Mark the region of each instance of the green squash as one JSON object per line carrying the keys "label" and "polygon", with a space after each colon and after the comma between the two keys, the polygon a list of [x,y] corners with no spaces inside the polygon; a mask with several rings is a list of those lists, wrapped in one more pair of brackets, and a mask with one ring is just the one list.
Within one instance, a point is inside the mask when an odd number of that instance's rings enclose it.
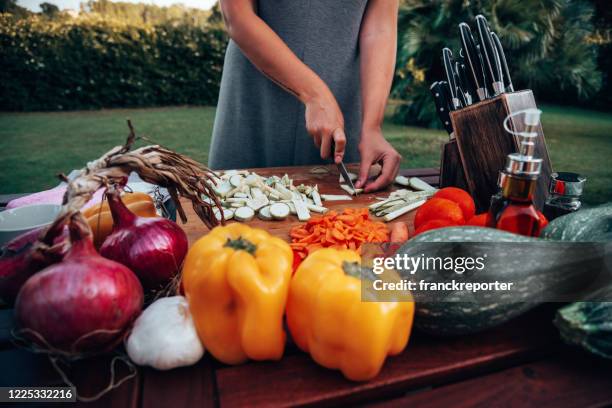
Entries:
{"label": "green squash", "polygon": [[[553,245],[539,238],[532,238],[494,229],[477,227],[453,227],[428,231],[407,242],[398,250],[397,254],[415,257],[421,255],[445,257],[471,256],[491,250],[493,243],[503,243],[495,248],[494,256],[489,257],[483,270],[468,272],[458,275],[451,271],[418,271],[415,280],[423,279],[427,282],[447,282],[451,279],[466,282],[492,282],[496,280],[515,283],[516,290],[508,292],[493,292],[473,293],[468,291],[436,292],[434,299],[430,298],[425,301],[418,291],[413,291],[416,301],[415,327],[430,334],[439,335],[460,335],[482,331],[499,325],[522,314],[548,299],[586,286],[593,281],[601,270],[604,262],[600,246],[589,244],[566,244]],[[569,245],[583,245],[581,249],[571,256],[567,256]],[[432,246],[432,241],[448,244]],[[468,249],[464,243],[471,243]],[[535,245],[523,245],[531,242]]]}
{"label": "green squash", "polygon": [[573,303],[562,308],[558,311],[554,320],[554,324],[559,329],[561,336],[566,343],[580,346],[592,353],[612,360],[612,301],[594,301],[597,300],[612,300],[612,284],[591,295],[586,301]]}
{"label": "green squash", "polygon": [[550,222],[540,235],[543,238],[559,241],[590,242],[608,242],[612,241],[612,202],[601,206],[588,209],[584,209],[558,218]]}

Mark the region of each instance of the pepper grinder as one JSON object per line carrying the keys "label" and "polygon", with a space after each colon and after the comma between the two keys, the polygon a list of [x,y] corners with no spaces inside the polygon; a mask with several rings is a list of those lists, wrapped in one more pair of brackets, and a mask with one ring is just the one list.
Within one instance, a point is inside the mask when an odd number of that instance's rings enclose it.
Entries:
{"label": "pepper grinder", "polygon": [[550,195],[547,199],[543,209],[543,213],[549,221],[569,213],[577,211],[581,208],[582,204],[580,200],[583,191],[586,178],[576,173],[566,172],[556,172],[551,174],[551,179],[549,187],[549,191]]}

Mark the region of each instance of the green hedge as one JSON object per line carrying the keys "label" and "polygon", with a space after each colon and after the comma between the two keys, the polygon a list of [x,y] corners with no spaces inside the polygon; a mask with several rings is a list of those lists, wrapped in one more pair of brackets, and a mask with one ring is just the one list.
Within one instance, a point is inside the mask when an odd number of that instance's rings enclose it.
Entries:
{"label": "green hedge", "polygon": [[92,17],[68,18],[57,21],[34,16],[23,19],[15,19],[8,14],[0,15],[0,110],[23,111],[91,109],[103,107],[126,107],[189,104],[214,104],[217,99],[226,40],[223,30],[214,26],[204,28],[186,24],[170,24],[154,26],[138,26]]}

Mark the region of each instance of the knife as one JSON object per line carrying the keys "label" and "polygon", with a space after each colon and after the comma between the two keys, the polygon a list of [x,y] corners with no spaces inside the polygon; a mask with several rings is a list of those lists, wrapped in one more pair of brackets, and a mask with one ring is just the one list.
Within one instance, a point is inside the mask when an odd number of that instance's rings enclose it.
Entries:
{"label": "knife", "polygon": [[498,54],[503,72],[504,84],[506,89],[510,92],[514,92],[514,88],[512,82],[507,63],[507,60],[504,52],[503,47],[499,38],[494,31],[491,35]]}
{"label": "knife", "polygon": [[[357,195],[357,191],[350,177],[346,167],[343,161],[342,161],[336,165],[340,174],[345,181],[348,186],[354,191],[355,196]],[[332,155],[334,151],[335,153],[335,143],[332,138]]]}
{"label": "knife", "polygon": [[485,100],[487,96],[484,81],[483,67],[482,66],[476,45],[469,26],[465,23],[460,23],[459,26],[461,39],[465,62],[470,74],[468,77],[480,101]]}
{"label": "knife", "polygon": [[357,190],[354,185],[349,175],[346,167],[343,161],[342,161],[336,165],[342,177],[347,184],[354,192],[355,196],[357,195]]}
{"label": "knife", "polygon": [[455,71],[458,76],[458,86],[462,91],[464,106],[472,105],[473,101],[473,97],[472,96],[475,90],[472,89],[472,85],[469,80],[467,74],[465,65],[462,58],[458,58],[455,62]]}
{"label": "knife", "polygon": [[499,62],[496,56],[496,50],[491,35],[487,20],[483,15],[476,16],[476,20],[481,48],[482,57],[486,72],[490,75],[490,79],[494,95],[498,95],[504,92],[502,79],[500,76],[501,71],[499,66]]}
{"label": "knife", "polygon": [[430,87],[430,91],[433,97],[436,109],[437,114],[444,127],[451,137],[452,138],[454,137],[452,123],[450,119],[450,115],[449,102],[444,93],[443,86],[441,82],[434,82]]}
{"label": "knife", "polygon": [[454,79],[456,86],[456,95],[460,102],[460,109],[469,105],[467,99],[466,94],[461,83],[461,80],[458,73],[457,74],[456,69],[453,74]]}
{"label": "knife", "polygon": [[493,80],[489,71],[486,67],[483,55],[482,54],[482,48],[480,44],[477,44],[476,46],[478,53],[479,58],[482,68],[483,66],[484,81],[485,87],[487,94],[487,99],[495,95],[494,91],[492,86]]}
{"label": "knife", "polygon": [[455,79],[455,75],[452,60],[452,51],[448,48],[444,48],[443,51],[443,58],[442,58],[448,84],[450,88],[450,92],[452,103],[453,108],[456,109],[461,107],[461,104],[457,94],[457,85]]}

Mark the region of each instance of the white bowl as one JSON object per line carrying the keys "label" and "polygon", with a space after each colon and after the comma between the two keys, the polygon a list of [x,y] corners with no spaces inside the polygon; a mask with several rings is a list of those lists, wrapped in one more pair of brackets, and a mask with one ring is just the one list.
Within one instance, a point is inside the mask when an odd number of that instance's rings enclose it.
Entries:
{"label": "white bowl", "polygon": [[52,223],[60,211],[61,206],[53,204],[34,204],[0,212],[0,245],[4,244],[16,237],[29,231]]}

